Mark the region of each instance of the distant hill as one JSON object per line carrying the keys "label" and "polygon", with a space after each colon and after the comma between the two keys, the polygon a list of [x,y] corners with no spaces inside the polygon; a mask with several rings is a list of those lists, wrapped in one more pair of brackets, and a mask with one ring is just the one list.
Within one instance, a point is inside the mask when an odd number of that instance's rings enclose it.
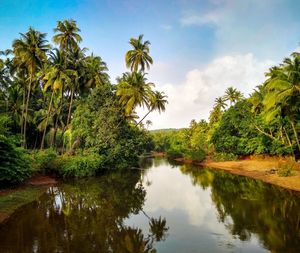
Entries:
{"label": "distant hill", "polygon": [[161,132],[162,133],[173,132],[181,130],[182,129],[171,128],[167,128],[169,129],[162,129],[148,130],[152,133],[156,133]]}

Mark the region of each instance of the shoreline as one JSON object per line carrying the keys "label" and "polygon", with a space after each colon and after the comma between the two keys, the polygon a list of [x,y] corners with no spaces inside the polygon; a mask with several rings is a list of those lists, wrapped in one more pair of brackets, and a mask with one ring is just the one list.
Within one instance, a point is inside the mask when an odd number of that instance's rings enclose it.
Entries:
{"label": "shoreline", "polygon": [[[269,157],[263,158],[254,156],[249,158],[241,160],[233,161],[223,161],[217,162],[210,160],[205,160],[201,162],[194,161],[189,159],[181,158],[176,158],[173,160],[180,162],[188,164],[193,164],[199,166],[206,167],[217,170],[222,170],[232,174],[248,177],[253,179],[260,180],[266,183],[272,184],[293,191],[300,192],[300,170],[293,170],[294,175],[283,177],[285,176],[280,176],[276,173],[279,163],[283,163],[286,162],[286,159],[279,157]],[[168,157],[164,154],[160,153],[157,156],[154,152],[154,156],[159,157]]]}
{"label": "shoreline", "polygon": [[36,200],[47,190],[48,186],[54,185],[58,182],[53,178],[48,176],[42,175],[34,175],[24,183],[18,186],[13,187],[9,188],[0,189],[0,225],[6,222],[13,213],[22,206],[32,202]]}

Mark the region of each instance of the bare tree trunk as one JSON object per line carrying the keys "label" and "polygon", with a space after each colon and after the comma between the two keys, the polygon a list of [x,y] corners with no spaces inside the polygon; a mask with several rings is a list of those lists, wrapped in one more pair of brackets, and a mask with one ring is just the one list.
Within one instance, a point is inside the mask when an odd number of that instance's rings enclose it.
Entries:
{"label": "bare tree trunk", "polygon": [[41,149],[40,147],[41,151],[44,147],[44,144],[46,132],[49,118],[50,113],[52,105],[53,96],[54,94],[54,89],[52,92],[50,101],[47,114],[45,127],[44,130],[41,143]]}

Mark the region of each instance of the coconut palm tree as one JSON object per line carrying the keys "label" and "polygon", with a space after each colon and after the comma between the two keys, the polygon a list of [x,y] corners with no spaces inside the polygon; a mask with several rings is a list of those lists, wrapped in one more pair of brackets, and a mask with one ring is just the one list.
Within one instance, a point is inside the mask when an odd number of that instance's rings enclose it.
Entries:
{"label": "coconut palm tree", "polygon": [[109,75],[105,72],[109,70],[108,69],[106,64],[100,57],[92,55],[87,57],[86,58],[84,62],[85,69],[86,69],[84,77],[85,81],[84,82],[84,88],[88,88],[88,89],[92,88],[97,87],[104,84],[109,80]]}
{"label": "coconut palm tree", "polygon": [[75,21],[71,19],[69,20],[59,21],[57,22],[57,26],[54,30],[55,34],[56,33],[53,37],[53,39],[54,43],[58,44],[61,50],[64,51],[70,51],[78,48],[78,42],[79,44],[82,40],[81,36],[79,34],[80,30],[77,26],[76,21]]}
{"label": "coconut palm tree", "polygon": [[125,56],[126,67],[131,69],[131,71],[137,72],[140,68],[140,71],[145,71],[145,68],[149,69],[150,68],[150,64],[153,64],[153,60],[149,54],[150,50],[149,47],[150,43],[148,40],[144,42],[143,41],[143,35],[138,35],[140,36],[136,39],[137,38],[131,38],[129,42],[133,48],[133,49],[128,51]]}
{"label": "coconut palm tree", "polygon": [[28,110],[30,98],[31,93],[36,76],[37,73],[41,68],[46,61],[47,60],[46,53],[49,50],[50,46],[47,42],[45,33],[41,33],[37,31],[30,27],[27,33],[21,33],[21,38],[14,40],[13,45],[13,51],[15,56],[14,60],[16,65],[20,68],[26,70],[27,78],[27,84],[25,94],[27,90],[27,97],[25,100],[25,107],[24,114],[22,117],[22,125],[24,117],[23,138],[23,145],[26,146],[26,140],[27,122]]}
{"label": "coconut palm tree", "polygon": [[52,104],[54,93],[58,91],[58,90],[62,90],[63,86],[71,82],[71,77],[75,75],[76,77],[76,72],[70,69],[65,69],[65,65],[64,58],[62,55],[60,50],[56,49],[54,49],[54,51],[50,53],[50,60],[48,68],[46,68],[46,72],[43,78],[43,81],[45,81],[44,89],[45,93],[50,87],[51,89],[51,96],[48,108],[48,111],[45,126],[43,133],[41,144],[41,149],[45,148],[44,147],[44,142],[50,114],[52,108]]}
{"label": "coconut palm tree", "polygon": [[166,99],[167,97],[168,96],[164,95],[164,92],[155,91],[151,97],[150,100],[149,106],[149,110],[145,116],[136,124],[136,126],[140,124],[152,111],[156,110],[160,113],[165,111],[165,107],[168,102]]}
{"label": "coconut palm tree", "polygon": [[217,106],[224,110],[225,109],[227,105],[225,101],[224,97],[219,97],[215,99],[215,105],[213,106]]}
{"label": "coconut palm tree", "polygon": [[230,87],[226,89],[225,94],[223,98],[225,101],[229,101],[230,102],[230,106],[231,106],[235,103],[241,100],[242,98],[243,100],[243,94],[239,91],[236,89],[232,87]]}
{"label": "coconut palm tree", "polygon": [[137,106],[142,106],[142,107],[146,106],[148,109],[150,106],[150,102],[153,96],[152,88],[156,85],[147,82],[146,74],[140,71],[138,72],[134,72],[130,73],[128,72],[124,73],[122,77],[117,79],[119,83],[117,86],[117,95],[122,106],[124,106],[125,112],[125,116],[131,115],[134,110]]}
{"label": "coconut palm tree", "polygon": [[263,100],[264,108],[264,113],[265,119],[269,122],[273,121],[276,117],[287,118],[292,128],[297,145],[300,153],[300,145],[296,123],[300,119],[299,117],[300,109],[299,111],[300,102],[299,104],[300,88],[300,58],[296,54],[292,54],[292,58],[286,58],[283,62],[279,68],[274,69],[270,69],[269,73],[267,73],[268,79],[265,84],[267,93]]}

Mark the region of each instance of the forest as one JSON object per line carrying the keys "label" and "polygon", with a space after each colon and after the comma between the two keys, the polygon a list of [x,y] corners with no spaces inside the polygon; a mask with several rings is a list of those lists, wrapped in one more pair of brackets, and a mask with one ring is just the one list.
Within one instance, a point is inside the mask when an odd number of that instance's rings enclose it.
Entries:
{"label": "forest", "polygon": [[159,152],[165,152],[172,157],[183,157],[194,160],[201,161],[208,156],[217,161],[230,160],[234,160],[244,156],[255,155],[288,156],[299,160],[300,152],[299,134],[300,128],[300,53],[294,52],[280,64],[272,67],[265,73],[266,79],[262,84],[258,84],[252,93],[247,97],[234,87],[228,87],[223,96],[216,98],[208,120],[192,120],[188,128],[175,130],[161,131],[156,131],[151,134],[154,142],[154,149]]}
{"label": "forest", "polygon": [[[161,112],[166,111],[167,97],[163,92],[155,90],[155,84],[147,80],[147,72],[153,63],[150,53],[150,41],[143,41],[143,34],[136,38],[131,38],[129,42],[131,49],[125,53],[125,61],[128,72],[122,73],[114,83],[110,80],[107,66],[100,56],[96,56],[86,48],[80,46],[82,41],[79,28],[74,20],[58,21],[50,43],[46,34],[30,27],[26,33],[20,33],[19,37],[12,42],[12,48],[1,51],[0,66],[0,181],[5,184],[20,183],[36,172],[54,174],[63,178],[92,176],[106,169],[125,169],[137,165],[140,155],[148,151],[164,152],[170,157],[201,161],[208,157],[217,161],[234,160],[244,156],[253,155],[289,156],[296,160],[300,157],[299,131],[300,127],[300,53],[294,52],[280,64],[267,70],[265,82],[258,85],[252,93],[247,97],[234,87],[227,88],[223,96],[216,98],[208,120],[192,120],[188,128],[174,130],[148,131],[146,126],[152,123],[145,118],[154,110]],[[147,108],[148,112],[140,119],[135,111],[139,107]]]}
{"label": "forest", "polygon": [[[125,55],[125,62],[129,72],[120,74],[115,83],[110,80],[106,63],[98,56],[81,45],[83,39],[80,34],[81,31],[75,20],[58,21],[54,31],[54,35],[50,40],[45,33],[38,31],[31,27],[12,42],[12,48],[1,51],[0,64],[0,181],[2,185],[20,183],[35,173],[55,174],[60,177],[79,177],[92,176],[105,169],[122,169],[137,165],[138,158],[142,153],[151,149],[151,139],[143,124],[148,114],[155,110],[164,111],[167,103],[167,96],[162,92],[155,90],[155,84],[147,80],[147,71],[153,63],[150,53],[150,41],[143,41],[143,34],[136,38],[131,38],[129,42],[131,48]],[[142,119],[138,119],[136,108],[140,106],[147,108],[148,112]]]}

